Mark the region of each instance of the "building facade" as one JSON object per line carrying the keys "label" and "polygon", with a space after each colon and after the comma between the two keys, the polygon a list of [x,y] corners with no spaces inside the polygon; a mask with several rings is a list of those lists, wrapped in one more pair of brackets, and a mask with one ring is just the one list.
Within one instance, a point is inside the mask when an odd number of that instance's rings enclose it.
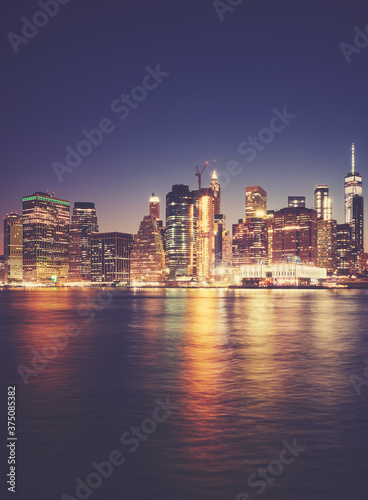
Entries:
{"label": "building facade", "polygon": [[198,233],[197,240],[198,244],[197,251],[197,275],[199,279],[206,279],[210,278],[214,271],[215,261],[215,240],[214,213],[215,203],[213,190],[209,188],[210,189],[201,189],[198,200],[198,219],[197,223]]}
{"label": "building facade", "polygon": [[166,277],[165,266],[165,258],[163,244],[161,234],[161,230],[158,224],[158,217],[150,215],[144,217],[140,225],[139,232],[135,235],[131,255],[130,278],[130,282],[143,282],[147,283],[158,282],[164,282]]}
{"label": "building facade", "polygon": [[304,264],[310,264],[317,265],[317,214],[315,210],[304,208],[293,208],[289,207],[280,210],[274,213],[273,224],[273,251],[272,259],[273,263],[280,263],[287,262],[288,258],[295,257],[299,257]]}
{"label": "building facade", "polygon": [[267,193],[261,187],[257,185],[258,186],[247,186],[245,196],[246,194],[246,206],[245,215],[246,219],[257,218],[262,218],[266,216],[267,212]]}
{"label": "building facade", "polygon": [[23,198],[23,277],[25,281],[33,282],[64,279],[68,278],[69,259],[68,252],[70,213],[70,201],[55,198],[54,194],[37,192],[32,195]]}
{"label": "building facade", "polygon": [[316,185],[314,192],[314,207],[317,213],[317,219],[328,220],[332,220],[332,200],[329,194],[329,186],[325,185]]}
{"label": "building facade", "polygon": [[350,224],[338,224],[337,227],[336,245],[337,247],[337,274],[345,276],[350,274],[351,264],[351,228]]}
{"label": "building facade", "polygon": [[332,275],[337,269],[337,222],[334,220],[329,220],[319,219],[317,222],[317,266],[323,268],[327,269],[328,275]]}
{"label": "building facade", "polygon": [[75,202],[70,226],[69,249],[69,280],[77,282],[87,282],[91,281],[91,235],[98,232],[98,226],[96,210],[94,203]]}
{"label": "building facade", "polygon": [[166,195],[166,228],[165,235],[166,257],[166,264],[169,269],[170,275],[170,279],[174,280],[178,277],[193,277],[196,275],[197,247],[197,216],[198,211],[197,200],[197,196],[191,191],[187,185],[174,185],[171,192]]}
{"label": "building facade", "polygon": [[112,232],[108,233],[95,233],[91,235],[91,282],[117,282],[128,283],[130,280],[130,260],[133,241],[133,235],[119,232]]}
{"label": "building facade", "polygon": [[250,219],[239,220],[238,224],[233,224],[233,267],[237,272],[242,265],[264,264],[268,262],[268,224],[263,218],[252,218]]}
{"label": "building facade", "polygon": [[11,213],[4,218],[4,255],[5,277],[5,282],[21,282],[23,279],[23,224],[22,217],[15,213]]}

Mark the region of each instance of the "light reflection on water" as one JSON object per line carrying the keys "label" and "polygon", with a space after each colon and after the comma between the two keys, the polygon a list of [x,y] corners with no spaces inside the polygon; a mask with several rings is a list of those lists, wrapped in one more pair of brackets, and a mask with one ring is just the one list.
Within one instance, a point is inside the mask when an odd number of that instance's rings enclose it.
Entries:
{"label": "light reflection on water", "polygon": [[[295,438],[308,449],[261,495],[263,499],[290,500],[366,499],[366,489],[364,479],[368,461],[368,433],[367,428],[368,390],[358,398],[349,380],[351,373],[363,376],[364,358],[368,356],[367,325],[367,292],[342,290],[185,290],[113,291],[114,298],[89,322],[77,313],[78,306],[96,298],[98,291],[90,289],[69,290],[0,291],[1,323],[1,359],[8,383],[18,385],[19,471],[19,498],[60,498],[63,492],[74,493],[76,476],[85,477],[91,470],[90,462],[104,460],[113,449],[122,449],[128,460],[90,498],[107,500],[128,499],[231,500],[241,491],[258,498],[254,488],[247,486],[248,476],[278,458],[284,438],[291,441]],[[158,397],[169,396],[180,408],[131,456],[118,441],[122,433],[151,415]],[[69,321],[75,321],[82,330],[25,388],[16,370],[19,363],[31,367],[33,349],[39,352],[50,343],[50,335],[61,334]]]}

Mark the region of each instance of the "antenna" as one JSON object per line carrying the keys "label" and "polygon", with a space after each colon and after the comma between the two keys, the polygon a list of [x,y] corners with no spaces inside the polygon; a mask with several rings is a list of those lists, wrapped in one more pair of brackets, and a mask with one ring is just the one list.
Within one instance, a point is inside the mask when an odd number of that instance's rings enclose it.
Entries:
{"label": "antenna", "polygon": [[355,171],[355,145],[356,144],[352,143],[352,172],[354,175]]}

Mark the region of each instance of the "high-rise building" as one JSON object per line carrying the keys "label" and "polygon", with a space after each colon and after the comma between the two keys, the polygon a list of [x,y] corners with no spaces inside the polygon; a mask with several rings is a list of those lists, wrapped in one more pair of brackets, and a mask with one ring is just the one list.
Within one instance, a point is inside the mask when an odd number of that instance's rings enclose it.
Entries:
{"label": "high-rise building", "polygon": [[257,218],[262,218],[266,216],[267,212],[267,195],[266,191],[259,186],[247,186],[246,189],[246,214],[245,212],[246,219]]}
{"label": "high-rise building", "polygon": [[289,196],[288,199],[288,207],[291,208],[305,208],[306,206],[306,200],[305,196]]}
{"label": "high-rise building", "polygon": [[98,232],[98,227],[96,211],[94,203],[82,202],[75,202],[71,221],[69,243],[69,280],[78,282],[87,281],[91,281],[91,235]]}
{"label": "high-rise building", "polygon": [[130,280],[130,260],[133,241],[133,235],[119,232],[111,232],[107,233],[95,233],[91,235],[91,282],[117,282],[128,283]]}
{"label": "high-rise building", "polygon": [[351,228],[350,224],[338,224],[337,227],[336,245],[337,247],[337,271],[339,275],[349,275],[351,266]]}
{"label": "high-rise building", "polygon": [[53,193],[36,192],[32,195],[23,198],[23,280],[28,281],[42,281],[64,279],[68,277],[68,269],[69,265],[68,248],[70,216],[70,201],[55,198]]}
{"label": "high-rise building", "polygon": [[130,279],[133,282],[139,281],[148,283],[151,282],[164,282],[166,274],[165,271],[165,258],[161,232],[156,216],[150,215],[144,217],[142,221],[138,232],[135,236],[131,254]]}
{"label": "high-rise building", "polygon": [[179,276],[184,277],[194,277],[196,273],[197,232],[197,199],[196,194],[190,191],[188,185],[174,185],[171,192],[166,195],[166,230],[165,234],[166,250],[166,264],[170,271],[170,279],[174,279]]}
{"label": "high-rise building", "polygon": [[252,218],[250,219],[240,219],[237,224],[233,224],[233,267],[236,271],[240,271],[240,266],[245,265],[267,263],[268,261],[268,224],[263,218]]}
{"label": "high-rise building", "polygon": [[0,255],[0,282],[2,283],[8,281],[6,280],[5,271],[5,257],[4,255]]}
{"label": "high-rise building", "polygon": [[200,190],[198,201],[198,235],[197,240],[198,244],[197,251],[197,275],[199,279],[208,279],[213,272],[215,261],[214,217],[214,194],[211,188]]}
{"label": "high-rise building", "polygon": [[5,281],[10,282],[14,281],[19,282],[23,280],[23,226],[22,217],[15,213],[11,213],[4,218],[4,251],[5,273]]}
{"label": "high-rise building", "polygon": [[329,220],[319,219],[317,222],[317,266],[323,268],[327,269],[328,275],[332,275],[337,269],[337,224],[335,220]]}
{"label": "high-rise building", "polygon": [[359,173],[355,171],[355,145],[352,143],[352,162],[351,171],[345,178],[345,223],[349,224],[351,228],[351,269],[352,273],[359,273],[361,268],[361,255],[364,251],[364,203],[362,193],[362,178]]}
{"label": "high-rise building", "polygon": [[316,185],[314,192],[314,207],[317,212],[317,219],[328,220],[332,220],[332,200],[329,194],[329,186],[325,185]]}
{"label": "high-rise building", "polygon": [[149,212],[151,217],[155,217],[158,220],[160,220],[160,201],[158,197],[153,193],[149,201],[149,206],[150,212]]}
{"label": "high-rise building", "polygon": [[288,207],[280,210],[274,213],[273,228],[273,263],[280,263],[287,262],[290,258],[299,257],[303,263],[317,265],[317,214],[315,210],[304,208],[294,208]]}
{"label": "high-rise building", "polygon": [[214,262],[216,268],[223,265],[223,243],[224,233],[226,230],[226,216],[223,214],[216,214],[214,220]]}
{"label": "high-rise building", "polygon": [[211,182],[210,184],[210,188],[213,192],[214,214],[215,215],[217,215],[221,213],[221,192],[220,185],[218,181],[216,170],[214,170],[212,176]]}

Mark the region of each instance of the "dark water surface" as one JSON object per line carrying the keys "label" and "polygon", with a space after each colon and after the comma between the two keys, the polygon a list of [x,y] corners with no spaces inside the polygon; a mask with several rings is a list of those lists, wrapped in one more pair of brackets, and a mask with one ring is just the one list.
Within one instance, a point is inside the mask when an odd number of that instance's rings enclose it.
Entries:
{"label": "dark water surface", "polygon": [[[368,387],[363,385],[360,396],[356,394],[349,377],[354,374],[364,378],[364,360],[368,358],[368,292],[350,290],[188,290],[114,291],[112,300],[93,289],[38,289],[31,291],[19,290],[0,291],[1,331],[1,369],[5,374],[1,399],[5,406],[7,385],[17,385],[17,492],[14,498],[29,500],[45,500],[79,498],[98,500],[230,500],[252,498],[268,500],[364,500],[368,498]],[[77,336],[71,337],[67,346],[47,353],[55,357],[24,384],[16,368],[21,365],[31,368],[34,354],[53,344],[50,336],[62,334],[70,321],[82,330]],[[167,420],[158,424],[146,440],[121,442],[121,436],[152,416],[159,398],[165,402],[167,397],[177,406]],[[76,491],[78,476],[83,482],[95,470],[91,464],[105,461],[113,450],[119,450],[125,459],[97,489]],[[291,463],[279,466],[278,460],[287,440],[291,445],[295,439],[299,447],[307,447],[292,461],[290,452],[285,456]],[[258,477],[258,469],[267,469],[270,462],[275,475],[268,475],[270,482]],[[6,496],[5,476],[2,472],[1,499]],[[5,449],[6,421],[2,420],[3,444]],[[153,420],[145,421],[146,429],[151,433]],[[101,482],[97,474],[90,476],[90,482]]]}

